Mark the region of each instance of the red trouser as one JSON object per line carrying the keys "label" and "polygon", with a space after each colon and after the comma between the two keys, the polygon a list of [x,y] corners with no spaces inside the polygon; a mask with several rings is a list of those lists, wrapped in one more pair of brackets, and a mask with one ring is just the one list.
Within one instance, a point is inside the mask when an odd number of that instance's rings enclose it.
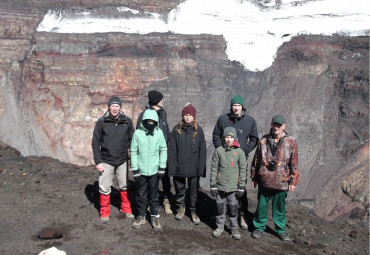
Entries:
{"label": "red trouser", "polygon": [[108,195],[100,194],[100,215],[102,218],[109,217],[110,213],[110,194]]}
{"label": "red trouser", "polygon": [[123,212],[127,213],[132,214],[131,207],[129,199],[129,194],[127,190],[123,191],[121,189],[120,193],[121,203],[121,212]]}

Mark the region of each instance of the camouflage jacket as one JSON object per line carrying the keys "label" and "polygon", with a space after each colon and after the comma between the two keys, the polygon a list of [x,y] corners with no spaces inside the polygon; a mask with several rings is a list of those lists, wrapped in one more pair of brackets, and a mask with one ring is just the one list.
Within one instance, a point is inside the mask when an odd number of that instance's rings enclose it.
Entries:
{"label": "camouflage jacket", "polygon": [[270,134],[264,135],[260,140],[253,159],[251,167],[251,177],[254,182],[268,189],[281,190],[288,190],[289,185],[296,185],[300,180],[300,175],[298,169],[298,151],[296,141],[294,138],[284,133],[274,149],[272,135]]}

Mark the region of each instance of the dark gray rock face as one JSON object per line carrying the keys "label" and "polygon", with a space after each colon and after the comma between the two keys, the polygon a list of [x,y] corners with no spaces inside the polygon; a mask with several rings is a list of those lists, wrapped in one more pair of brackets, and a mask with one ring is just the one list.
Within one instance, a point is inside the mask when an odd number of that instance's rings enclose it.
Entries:
{"label": "dark gray rock face", "polygon": [[[331,180],[349,166],[354,154],[369,144],[369,42],[367,37],[315,36],[299,36],[279,47],[274,64],[263,72],[253,72],[246,70],[238,63],[229,61],[225,53],[226,44],[222,36],[162,34],[134,35],[117,33],[99,34],[69,34],[35,33],[35,29],[46,9],[31,6],[34,1],[26,1],[24,7],[17,9],[17,0],[12,3],[1,4],[0,29],[0,81],[0,139],[19,150],[23,155],[43,155],[80,165],[92,164],[91,136],[95,121],[107,109],[106,102],[111,95],[119,95],[123,101],[123,111],[135,121],[147,100],[147,92],[152,89],[160,90],[166,97],[165,107],[171,129],[180,119],[181,110],[188,101],[196,107],[198,123],[205,129],[209,161],[213,151],[211,136],[214,124],[219,116],[229,111],[231,97],[239,93],[244,97],[248,114],[256,119],[260,136],[269,131],[271,117],[276,114],[284,114],[288,122],[288,132],[298,140],[300,167],[302,180],[295,192],[289,195],[289,199],[305,199],[313,201],[322,196],[322,192]],[[154,1],[153,6],[141,5],[151,11],[167,12],[177,1]],[[74,7],[95,7],[88,0],[86,4]],[[49,9],[60,1],[47,1]],[[202,181],[203,188],[208,189],[208,179]],[[138,1],[132,1],[131,7],[138,5]],[[121,4],[108,0],[106,4]]]}

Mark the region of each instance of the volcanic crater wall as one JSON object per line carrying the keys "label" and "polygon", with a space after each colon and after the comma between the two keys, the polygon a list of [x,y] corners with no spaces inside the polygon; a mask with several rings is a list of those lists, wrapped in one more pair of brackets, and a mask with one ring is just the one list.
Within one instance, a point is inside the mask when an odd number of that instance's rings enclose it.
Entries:
{"label": "volcanic crater wall", "polygon": [[[204,35],[153,34],[137,35],[118,33],[90,34],[63,34],[34,32],[46,10],[32,6],[32,1],[26,1],[22,8],[16,9],[18,1],[1,5],[0,36],[0,140],[16,148],[24,155],[45,155],[79,165],[92,165],[91,138],[95,122],[107,109],[106,102],[111,95],[118,95],[123,101],[123,111],[135,121],[145,104],[147,92],[152,89],[157,89],[165,95],[165,105],[171,129],[180,119],[180,111],[186,103],[191,102],[197,109],[197,120],[206,132],[209,162],[213,149],[211,134],[218,116],[229,111],[231,97],[236,94],[242,94],[246,102],[247,112],[256,119],[260,136],[269,131],[269,123],[273,114],[284,114],[288,121],[288,132],[298,139],[299,161],[302,180],[296,191],[290,195],[290,199],[314,200],[330,193],[327,189],[336,177],[346,191],[352,194],[353,200],[357,203],[350,211],[338,203],[335,210],[322,213],[335,215],[349,212],[354,208],[368,208],[368,181],[360,185],[355,172],[368,167],[368,154],[364,154],[365,160],[355,161],[359,152],[368,151],[369,131],[369,37],[319,36],[299,36],[279,47],[273,66],[262,72],[252,72],[244,69],[239,63],[227,60],[226,43],[222,36]],[[165,6],[155,0],[156,6],[140,5],[152,11],[167,12],[177,1],[167,1]],[[349,189],[351,180],[358,190]],[[207,189],[208,182],[204,180],[201,185]],[[48,5],[52,6],[54,2],[48,0]]]}

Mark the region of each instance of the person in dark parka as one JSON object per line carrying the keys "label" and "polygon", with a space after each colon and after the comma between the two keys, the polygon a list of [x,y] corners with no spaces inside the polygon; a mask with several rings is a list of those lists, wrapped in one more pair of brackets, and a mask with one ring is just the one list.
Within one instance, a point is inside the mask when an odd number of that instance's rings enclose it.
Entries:
{"label": "person in dark parka", "polygon": [[[248,156],[254,149],[258,143],[258,137],[257,126],[254,118],[246,114],[246,109],[244,100],[241,95],[236,95],[231,99],[230,108],[230,112],[219,117],[214,128],[213,133],[213,142],[215,149],[223,145],[223,132],[226,127],[233,127],[236,129],[238,140],[240,147],[245,153],[246,160],[248,160]],[[245,192],[243,196],[238,199],[239,205],[240,226],[242,230],[247,230],[248,228],[245,217],[248,211],[248,205],[247,192]]]}
{"label": "person in dark parka", "polygon": [[189,104],[182,110],[182,120],[173,129],[170,135],[168,163],[168,168],[169,176],[173,177],[176,193],[175,197],[177,209],[176,219],[181,220],[185,213],[185,205],[186,183],[187,181],[190,192],[190,208],[192,220],[196,225],[200,223],[200,220],[196,213],[196,205],[197,195],[199,188],[199,179],[206,176],[206,161],[207,157],[205,137],[203,130],[196,121],[196,110],[193,105]]}

